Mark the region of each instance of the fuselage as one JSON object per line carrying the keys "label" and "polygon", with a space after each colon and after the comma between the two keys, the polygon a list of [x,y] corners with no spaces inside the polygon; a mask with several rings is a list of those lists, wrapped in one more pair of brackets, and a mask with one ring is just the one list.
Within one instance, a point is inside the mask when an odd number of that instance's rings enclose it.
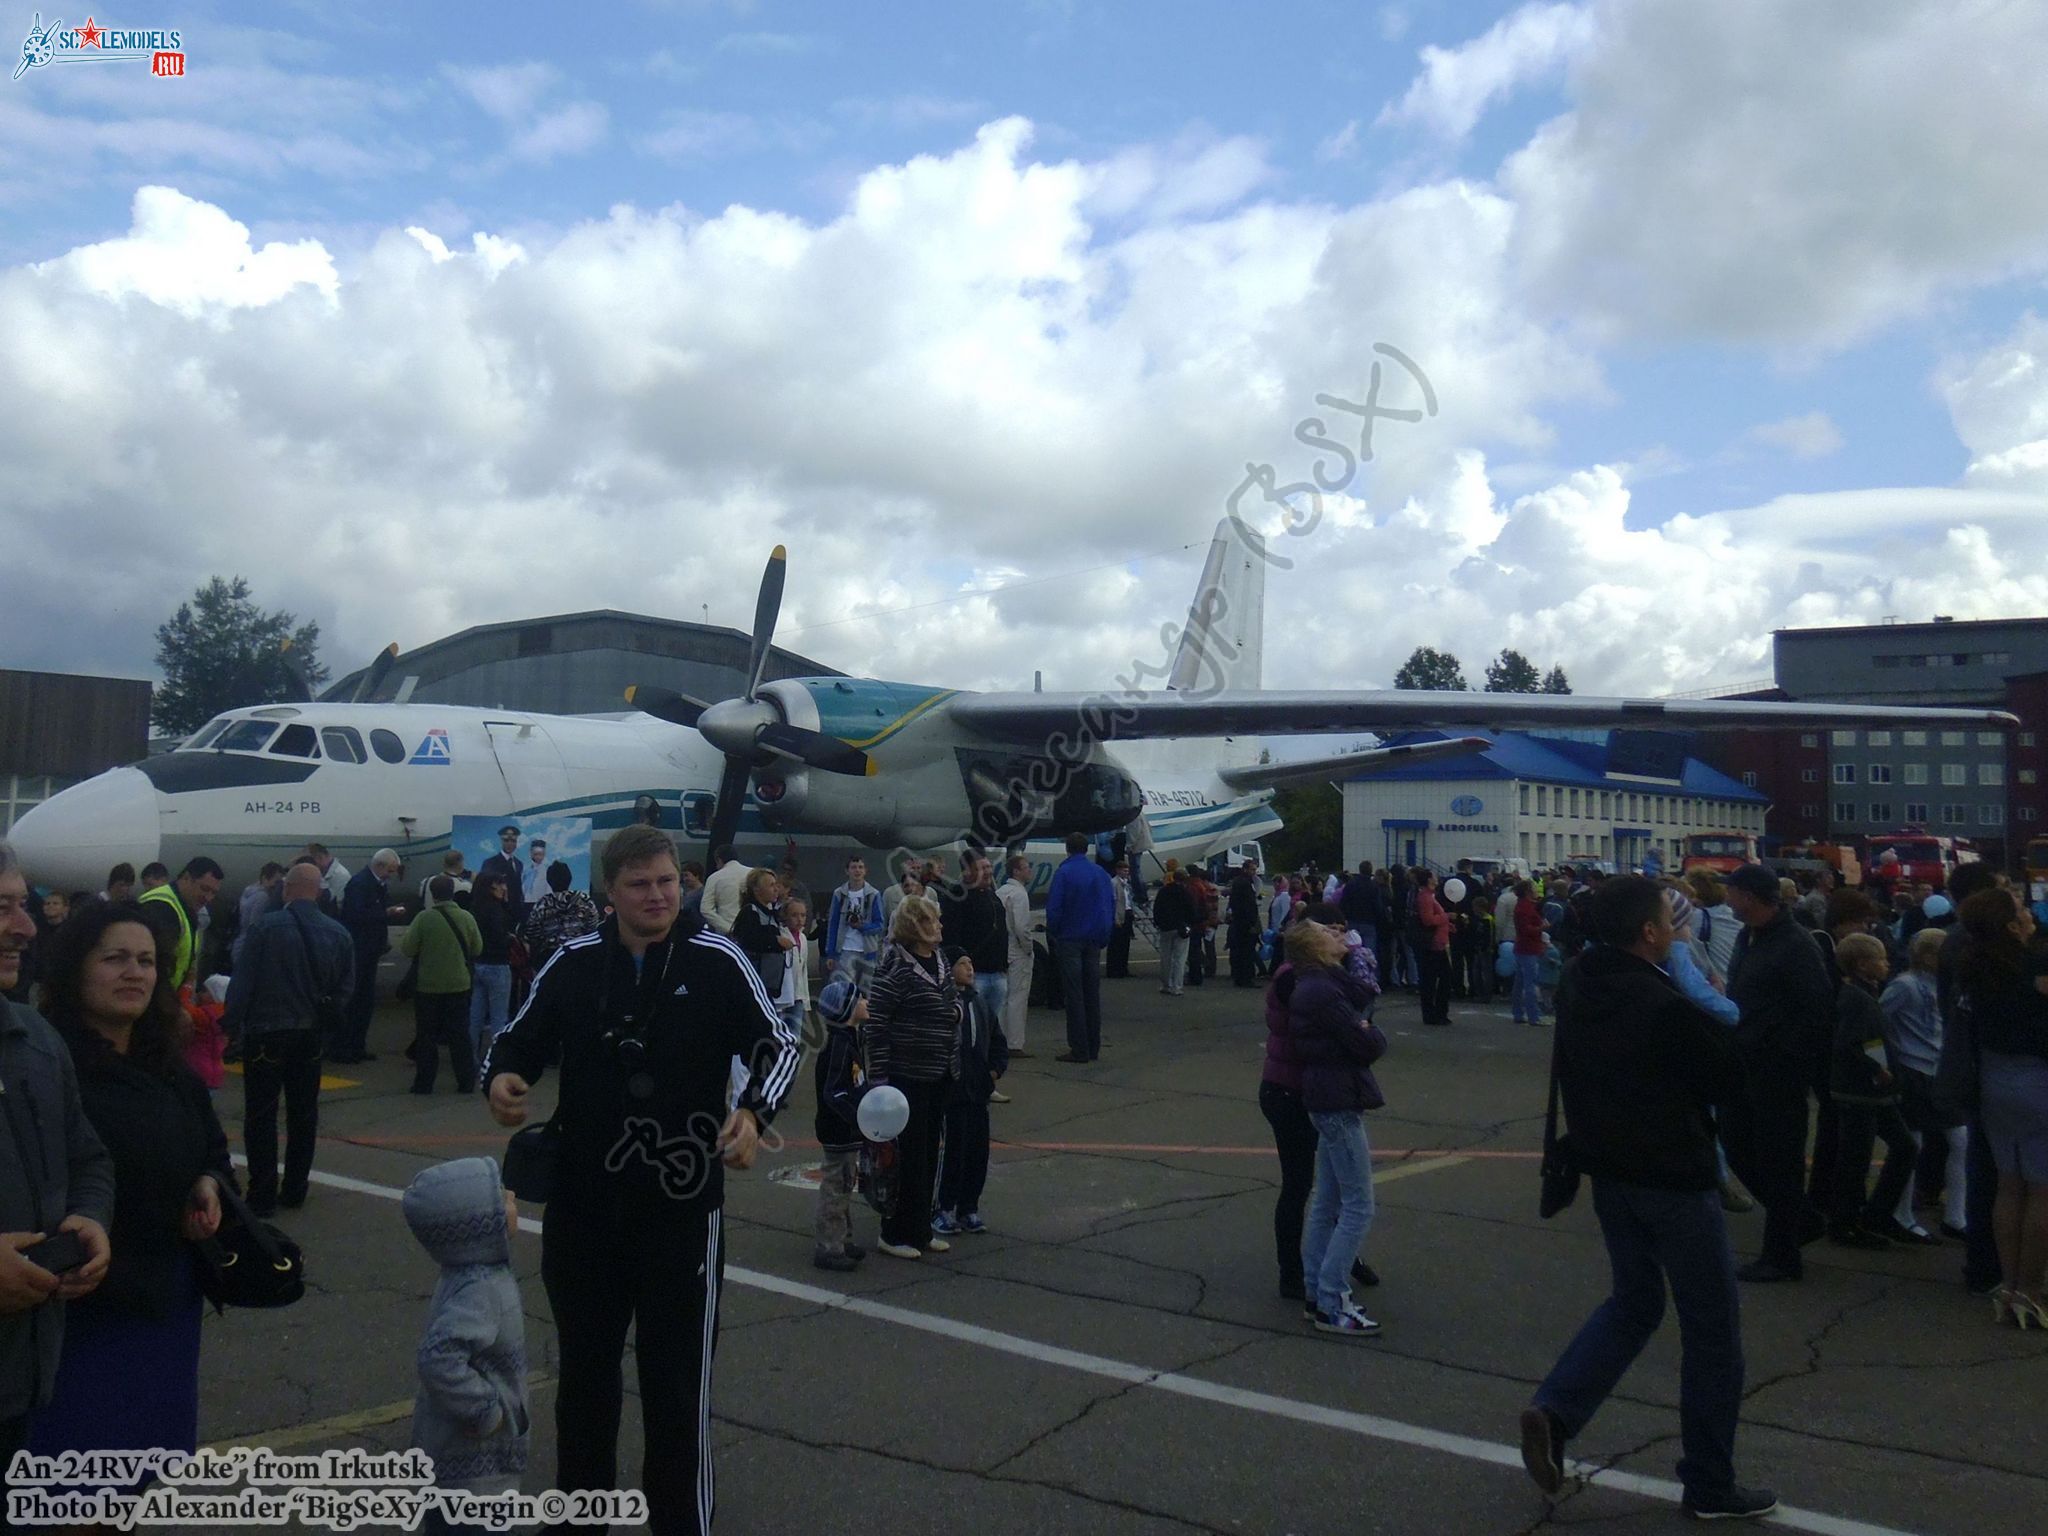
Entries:
{"label": "fuselage", "polygon": [[[178,750],[99,775],[28,812],[11,834],[33,883],[66,890],[98,890],[112,865],[160,860],[174,870],[198,854],[220,862],[232,887],[315,841],[354,870],[385,846],[401,854],[414,881],[439,868],[457,816],[587,818],[595,840],[650,813],[675,834],[688,856],[702,856],[723,759],[695,730],[646,716],[565,716],[425,704],[310,703],[241,708],[216,719]],[[871,737],[878,775],[821,786],[836,797],[924,795],[915,814],[888,801],[907,837],[894,843],[842,826],[807,824],[802,806],[761,801],[759,776],[741,816],[736,846],[746,863],[774,863],[793,851],[813,889],[837,885],[847,858],[859,852],[883,881],[906,854],[957,851],[973,830],[971,818],[940,791],[961,778],[953,760],[978,750],[951,732],[915,728],[936,690],[902,690],[891,699],[906,706]],[[1266,791],[1246,795],[1228,789],[1211,768],[1138,768],[1098,746],[1090,759],[1130,776],[1142,802],[1123,835],[1151,872],[1168,857],[1195,863],[1279,827]],[[1050,837],[1027,836],[1022,844],[1041,889],[1064,852]],[[805,684],[806,691],[844,688],[844,684]]]}

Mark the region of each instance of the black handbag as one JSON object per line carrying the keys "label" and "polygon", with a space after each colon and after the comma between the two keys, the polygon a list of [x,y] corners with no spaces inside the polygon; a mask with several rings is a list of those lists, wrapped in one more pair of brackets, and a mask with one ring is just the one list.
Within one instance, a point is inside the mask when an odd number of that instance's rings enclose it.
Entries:
{"label": "black handbag", "polygon": [[1558,1042],[1554,1037],[1540,1172],[1541,1176],[1540,1216],[1548,1220],[1574,1203],[1583,1173],[1569,1137],[1558,1133],[1559,1092],[1558,1071],[1559,1051]]}
{"label": "black handbag", "polygon": [[279,1229],[256,1218],[240,1195],[224,1180],[219,1180],[222,1219],[215,1236],[194,1243],[202,1292],[220,1313],[228,1307],[277,1308],[297,1302],[305,1292],[302,1248]]}
{"label": "black handbag", "polygon": [[520,1128],[508,1141],[501,1173],[503,1185],[519,1200],[545,1205],[551,1197],[559,1163],[560,1113],[559,1105],[555,1114],[542,1124]]}

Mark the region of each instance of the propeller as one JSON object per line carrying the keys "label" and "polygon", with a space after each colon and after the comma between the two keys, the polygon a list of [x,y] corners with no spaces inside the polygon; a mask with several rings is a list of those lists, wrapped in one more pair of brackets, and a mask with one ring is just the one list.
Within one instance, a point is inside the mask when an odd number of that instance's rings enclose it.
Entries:
{"label": "propeller", "polygon": [[392,642],[378,654],[362,676],[350,698],[350,703],[363,702],[373,698],[399,655],[399,648],[396,642]]}
{"label": "propeller", "polygon": [[709,831],[710,850],[733,843],[753,771],[781,760],[847,776],[872,776],[877,767],[866,753],[826,734],[787,723],[775,702],[760,693],[786,580],[787,550],[778,544],[767,562],[758,594],[747,667],[747,685],[741,697],[709,703],[661,686],[635,685],[626,690],[627,703],[658,718],[695,729],[724,755],[725,761]]}

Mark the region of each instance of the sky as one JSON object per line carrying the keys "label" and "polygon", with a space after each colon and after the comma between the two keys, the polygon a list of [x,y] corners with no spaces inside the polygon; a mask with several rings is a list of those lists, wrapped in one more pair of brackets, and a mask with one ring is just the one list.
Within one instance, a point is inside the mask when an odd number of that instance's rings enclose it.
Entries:
{"label": "sky", "polygon": [[[0,86],[0,666],[150,677],[156,625],[212,574],[245,576],[259,603],[318,621],[333,672],[479,624],[605,607],[746,626],[768,549],[790,549],[781,643],[847,672],[958,687],[1094,688],[1161,654],[1225,507],[1275,535],[1264,670],[1269,687],[1383,687],[1417,644],[1457,653],[1474,684],[1503,645],[1566,669],[1580,693],[1667,693],[1765,679],[1774,627],[2048,613],[2047,6],[1862,0],[1487,4],[692,3],[631,0],[590,15],[525,4],[250,8],[174,1],[91,16],[100,27],[179,29],[183,77],[125,60],[55,61]],[[81,8],[8,4],[0,44],[11,61],[34,20],[83,27]]]}

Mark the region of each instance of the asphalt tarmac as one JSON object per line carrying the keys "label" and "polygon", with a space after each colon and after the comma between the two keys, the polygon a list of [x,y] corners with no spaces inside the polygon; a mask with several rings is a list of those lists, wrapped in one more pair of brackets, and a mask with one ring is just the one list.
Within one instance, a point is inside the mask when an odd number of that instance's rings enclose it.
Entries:
{"label": "asphalt tarmac", "polygon": [[[1034,1010],[1025,1058],[1007,1076],[984,1212],[991,1230],[913,1264],[875,1255],[850,1277],[811,1266],[810,1068],[781,1124],[791,1143],[728,1183],[728,1281],[715,1385],[719,1528],[727,1532],[1234,1533],[1513,1533],[1581,1526],[1626,1533],[1677,1530],[1677,1323],[1663,1329],[1572,1452],[1588,1473],[1551,1507],[1524,1476],[1515,1446],[1516,1413],[1607,1284],[1604,1250],[1587,1199],[1553,1222],[1537,1218],[1535,1179],[1550,1031],[1511,1024],[1504,1006],[1456,1005],[1451,1029],[1423,1030],[1410,995],[1394,993],[1379,1014],[1393,1045],[1379,1072],[1390,1106],[1369,1118],[1380,1210],[1365,1249],[1385,1283],[1360,1297],[1385,1333],[1365,1342],[1316,1335],[1277,1293],[1270,1211],[1278,1172],[1256,1097],[1263,1036],[1259,994],[1216,982],[1169,1000],[1142,962],[1134,978],[1105,983],[1105,1052],[1094,1067],[1061,1066],[1062,1017]],[[1738,1454],[1741,1476],[1780,1493],[1780,1524],[1815,1532],[2040,1533],[2048,1520],[2048,1339],[1992,1326],[1988,1303],[1963,1292],[1958,1248],[1854,1252],[1810,1247],[1805,1283],[1744,1290],[1748,1383]],[[294,1308],[207,1318],[202,1371],[202,1440],[287,1450],[407,1445],[416,1343],[437,1273],[403,1226],[394,1196],[427,1162],[502,1150],[504,1136],[475,1097],[407,1095],[410,1008],[386,1001],[371,1038],[378,1062],[329,1070],[313,1198],[280,1220],[307,1251],[311,1292]],[[529,1492],[553,1486],[554,1337],[535,1235],[514,1245],[526,1299],[535,1429]],[[622,1465],[637,1469],[640,1447],[630,1369]],[[1738,1253],[1755,1251],[1761,1215],[1730,1218]],[[240,1081],[231,1077],[220,1107],[239,1137]]]}

